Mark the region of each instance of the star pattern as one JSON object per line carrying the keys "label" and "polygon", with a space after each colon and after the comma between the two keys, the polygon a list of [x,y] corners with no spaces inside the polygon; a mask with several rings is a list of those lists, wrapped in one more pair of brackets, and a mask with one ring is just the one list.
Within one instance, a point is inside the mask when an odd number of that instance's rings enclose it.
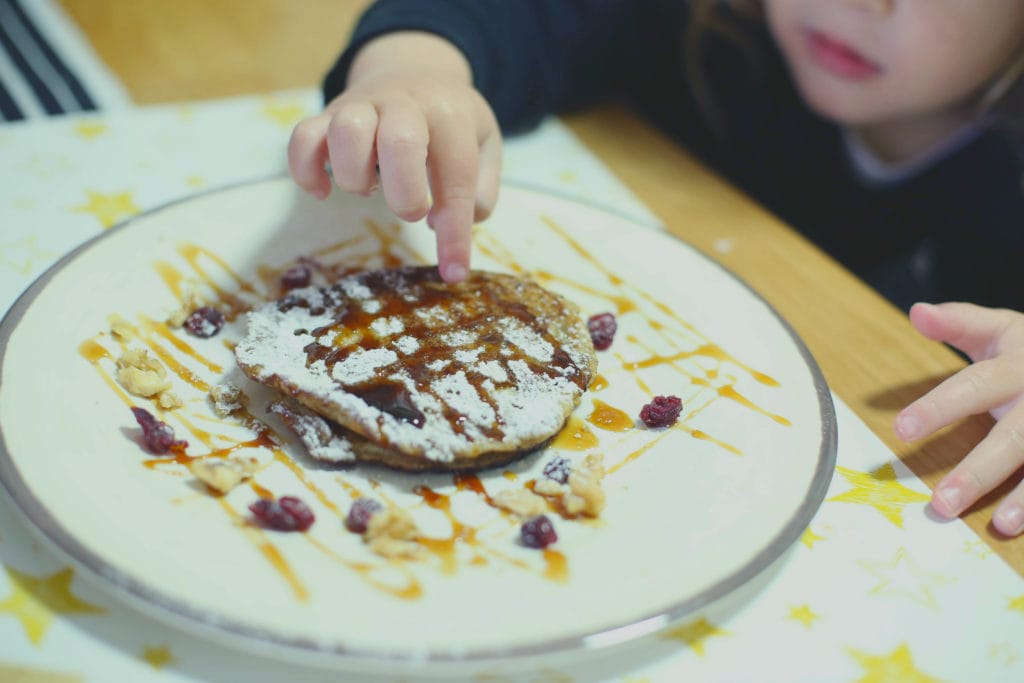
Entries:
{"label": "star pattern", "polygon": [[906,548],[900,547],[889,562],[858,561],[859,565],[881,581],[868,594],[875,595],[902,596],[929,608],[937,609],[938,605],[932,592],[933,589],[956,581],[956,579],[929,572],[918,566],[906,552]]}
{"label": "star pattern", "polygon": [[262,113],[276,123],[284,127],[292,127],[305,114],[306,108],[301,104],[297,102],[288,102],[273,100],[266,100],[262,108]]}
{"label": "star pattern", "polygon": [[848,653],[856,660],[863,670],[863,676],[857,679],[856,683],[941,683],[940,679],[935,678],[922,672],[915,666],[908,647],[904,642],[892,652],[886,655],[873,655],[851,648],[847,648]]}
{"label": "star pattern", "polygon": [[36,269],[36,265],[41,261],[48,262],[57,257],[58,253],[40,248],[36,235],[32,235],[13,242],[0,242],[0,267],[8,268],[26,276],[31,275]]}
{"label": "star pattern", "polygon": [[929,501],[931,496],[911,490],[898,482],[892,463],[887,463],[868,473],[858,471],[842,467],[835,468],[854,488],[827,500],[833,502],[841,502],[867,505],[876,509],[888,520],[903,529],[903,507],[908,504]]}
{"label": "star pattern", "polygon": [[43,639],[52,622],[54,615],[75,614],[94,614],[105,613],[104,609],[80,599],[72,593],[73,570],[70,566],[47,577],[36,577],[5,566],[12,593],[0,605],[0,614],[6,613],[14,615],[21,623],[26,635],[32,643],[38,645]]}
{"label": "star pattern", "polygon": [[810,628],[813,622],[821,617],[813,612],[807,604],[796,606],[790,606],[788,618],[802,623],[806,628]]}
{"label": "star pattern", "polygon": [[1009,600],[1008,609],[1019,612],[1024,616],[1024,594],[1016,597]]}
{"label": "star pattern", "polygon": [[808,549],[812,548],[818,542],[826,539],[825,537],[817,535],[809,526],[801,536],[800,540]]}
{"label": "star pattern", "polygon": [[106,229],[124,218],[139,213],[141,209],[135,204],[131,192],[108,194],[87,190],[88,201],[84,204],[72,207],[72,211],[93,214]]}
{"label": "star pattern", "polygon": [[1003,641],[990,646],[988,655],[992,659],[1004,665],[1008,666],[1019,659],[1019,651],[1009,642]]}
{"label": "star pattern", "polygon": [[146,646],[140,657],[155,669],[160,670],[175,660],[170,650],[167,646]]}
{"label": "star pattern", "polygon": [[673,628],[662,634],[663,638],[680,641],[688,646],[699,656],[703,656],[705,642],[708,638],[732,635],[727,631],[718,627],[702,617],[687,624]]}
{"label": "star pattern", "polygon": [[104,123],[96,122],[80,121],[74,125],[73,129],[76,134],[80,137],[87,140],[93,140],[106,132],[108,126]]}

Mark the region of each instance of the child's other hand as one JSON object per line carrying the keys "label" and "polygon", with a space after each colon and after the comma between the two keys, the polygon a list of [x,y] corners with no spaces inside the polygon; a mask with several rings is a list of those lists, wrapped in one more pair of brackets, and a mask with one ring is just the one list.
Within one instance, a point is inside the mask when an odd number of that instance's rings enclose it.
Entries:
{"label": "child's other hand", "polygon": [[495,117],[482,96],[473,88],[470,68],[461,52],[448,42],[431,34],[402,32],[375,38],[359,51],[349,73],[346,90],[328,104],[323,113],[300,122],[293,131],[288,150],[289,167],[296,184],[320,199],[330,194],[331,181],[324,164],[329,160],[335,182],[342,190],[368,195],[376,189],[379,180],[386,202],[401,219],[415,221],[425,218],[436,234],[439,271],[446,281],[464,280],[469,268],[472,221],[485,219],[491,212],[497,199],[501,162],[501,137]]}
{"label": "child's other hand", "polygon": [[[895,431],[900,438],[910,441],[922,438],[964,417],[989,411],[998,421],[991,431],[936,487],[930,504],[937,513],[948,518],[956,517],[1024,465],[1024,354],[1024,314],[1006,309],[992,309],[964,303],[945,303],[940,305],[917,304],[910,310],[910,319],[919,332],[930,339],[948,343],[967,354],[974,363],[954,375],[902,410],[895,420]],[[993,525],[1002,535],[1015,536],[1024,531],[1024,486],[1024,482],[1015,488],[997,508],[993,517]]]}

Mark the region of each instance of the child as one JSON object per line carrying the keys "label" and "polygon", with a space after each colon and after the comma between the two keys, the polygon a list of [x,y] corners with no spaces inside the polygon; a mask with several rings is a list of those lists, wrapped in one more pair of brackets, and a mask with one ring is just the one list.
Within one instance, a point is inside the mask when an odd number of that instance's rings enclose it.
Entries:
{"label": "child", "polygon": [[[381,0],[364,15],[349,46],[325,80],[326,111],[297,125],[289,147],[289,164],[297,184],[321,198],[330,192],[329,160],[335,184],[345,190],[369,194],[379,183],[389,206],[404,220],[426,219],[437,235],[438,261],[443,278],[460,281],[467,274],[471,221],[486,218],[497,200],[502,134],[532,126],[544,116],[606,98],[623,99],[746,192],[805,234],[904,309],[917,300],[952,300],[1024,309],[1024,284],[1015,255],[1024,257],[1024,166],[1010,125],[1024,122],[1024,3],[1010,0],[691,0]],[[924,335],[958,347],[976,362],[899,413],[896,434],[908,440],[921,438],[964,415],[989,410],[1000,420],[989,435],[938,485],[931,504],[940,515],[956,516],[1024,463],[1024,314],[967,304],[915,305],[910,319]],[[1022,484],[997,508],[993,524],[1003,534],[1024,532],[1024,491]]]}

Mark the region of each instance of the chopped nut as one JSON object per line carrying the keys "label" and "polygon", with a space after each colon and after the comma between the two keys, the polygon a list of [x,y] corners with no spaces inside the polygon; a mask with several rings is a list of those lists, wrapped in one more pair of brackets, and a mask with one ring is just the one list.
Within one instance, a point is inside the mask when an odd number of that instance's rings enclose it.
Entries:
{"label": "chopped nut", "polygon": [[367,529],[363,536],[371,551],[386,558],[399,559],[416,559],[422,556],[424,549],[416,541],[419,532],[412,518],[406,511],[392,506],[373,515],[368,522]]}
{"label": "chopped nut", "polygon": [[563,498],[563,502],[567,511],[571,514],[583,514],[590,517],[598,517],[605,506],[605,495],[600,483],[606,474],[603,465],[603,455],[587,455],[581,467],[572,469],[569,476],[569,486],[572,492]]}
{"label": "chopped nut", "polygon": [[118,314],[114,313],[109,316],[107,320],[110,326],[111,333],[120,338],[126,340],[137,334],[136,328],[127,320]]}
{"label": "chopped nut", "polygon": [[560,497],[569,492],[569,487],[565,484],[560,483],[552,479],[547,478],[543,478],[536,481],[534,485],[534,492],[543,496]]}
{"label": "chopped nut", "polygon": [[236,410],[242,407],[241,401],[242,393],[239,388],[227,382],[224,382],[211,387],[209,394],[214,410],[221,417],[226,417]]}
{"label": "chopped nut", "polygon": [[542,514],[547,510],[547,501],[543,498],[528,490],[521,488],[517,489],[505,489],[496,494],[493,498],[495,505],[520,517],[527,518]]}
{"label": "chopped nut", "polygon": [[165,390],[160,393],[158,397],[158,405],[165,410],[169,410],[182,407],[184,404],[183,400],[170,390]]}
{"label": "chopped nut", "polygon": [[166,321],[168,325],[174,328],[180,328],[194,311],[203,306],[203,303],[195,289],[189,285],[183,292],[181,306],[169,315]]}
{"label": "chopped nut", "polygon": [[117,378],[120,384],[129,392],[140,397],[151,397],[170,388],[171,384],[166,378],[166,371],[160,362],[150,356],[145,349],[132,349],[126,350],[116,362],[117,370]]}
{"label": "chopped nut", "polygon": [[226,459],[214,457],[209,457],[191,461],[188,466],[192,474],[209,486],[223,493],[227,493],[238,484],[249,477],[258,470],[259,464],[255,457]]}

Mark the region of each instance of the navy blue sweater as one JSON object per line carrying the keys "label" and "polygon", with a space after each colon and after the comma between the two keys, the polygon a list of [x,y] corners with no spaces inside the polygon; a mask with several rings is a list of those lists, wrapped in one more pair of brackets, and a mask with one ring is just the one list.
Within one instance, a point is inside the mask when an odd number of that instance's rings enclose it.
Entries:
{"label": "navy blue sweater", "polygon": [[709,33],[701,43],[699,61],[710,96],[699,98],[684,53],[688,14],[684,0],[380,0],[363,15],[346,50],[324,80],[324,95],[328,100],[342,91],[352,57],[365,42],[383,33],[406,29],[426,30],[447,38],[465,53],[473,69],[474,83],[491,105],[506,135],[531,128],[548,114],[570,111],[604,99],[623,101],[904,309],[915,301],[957,300],[1024,309],[1024,164],[1009,133],[992,128],[933,165],[900,182],[881,184],[866,180],[852,167],[838,127],[814,114],[803,103],[770,36],[760,21],[724,15],[745,38],[739,43]]}

